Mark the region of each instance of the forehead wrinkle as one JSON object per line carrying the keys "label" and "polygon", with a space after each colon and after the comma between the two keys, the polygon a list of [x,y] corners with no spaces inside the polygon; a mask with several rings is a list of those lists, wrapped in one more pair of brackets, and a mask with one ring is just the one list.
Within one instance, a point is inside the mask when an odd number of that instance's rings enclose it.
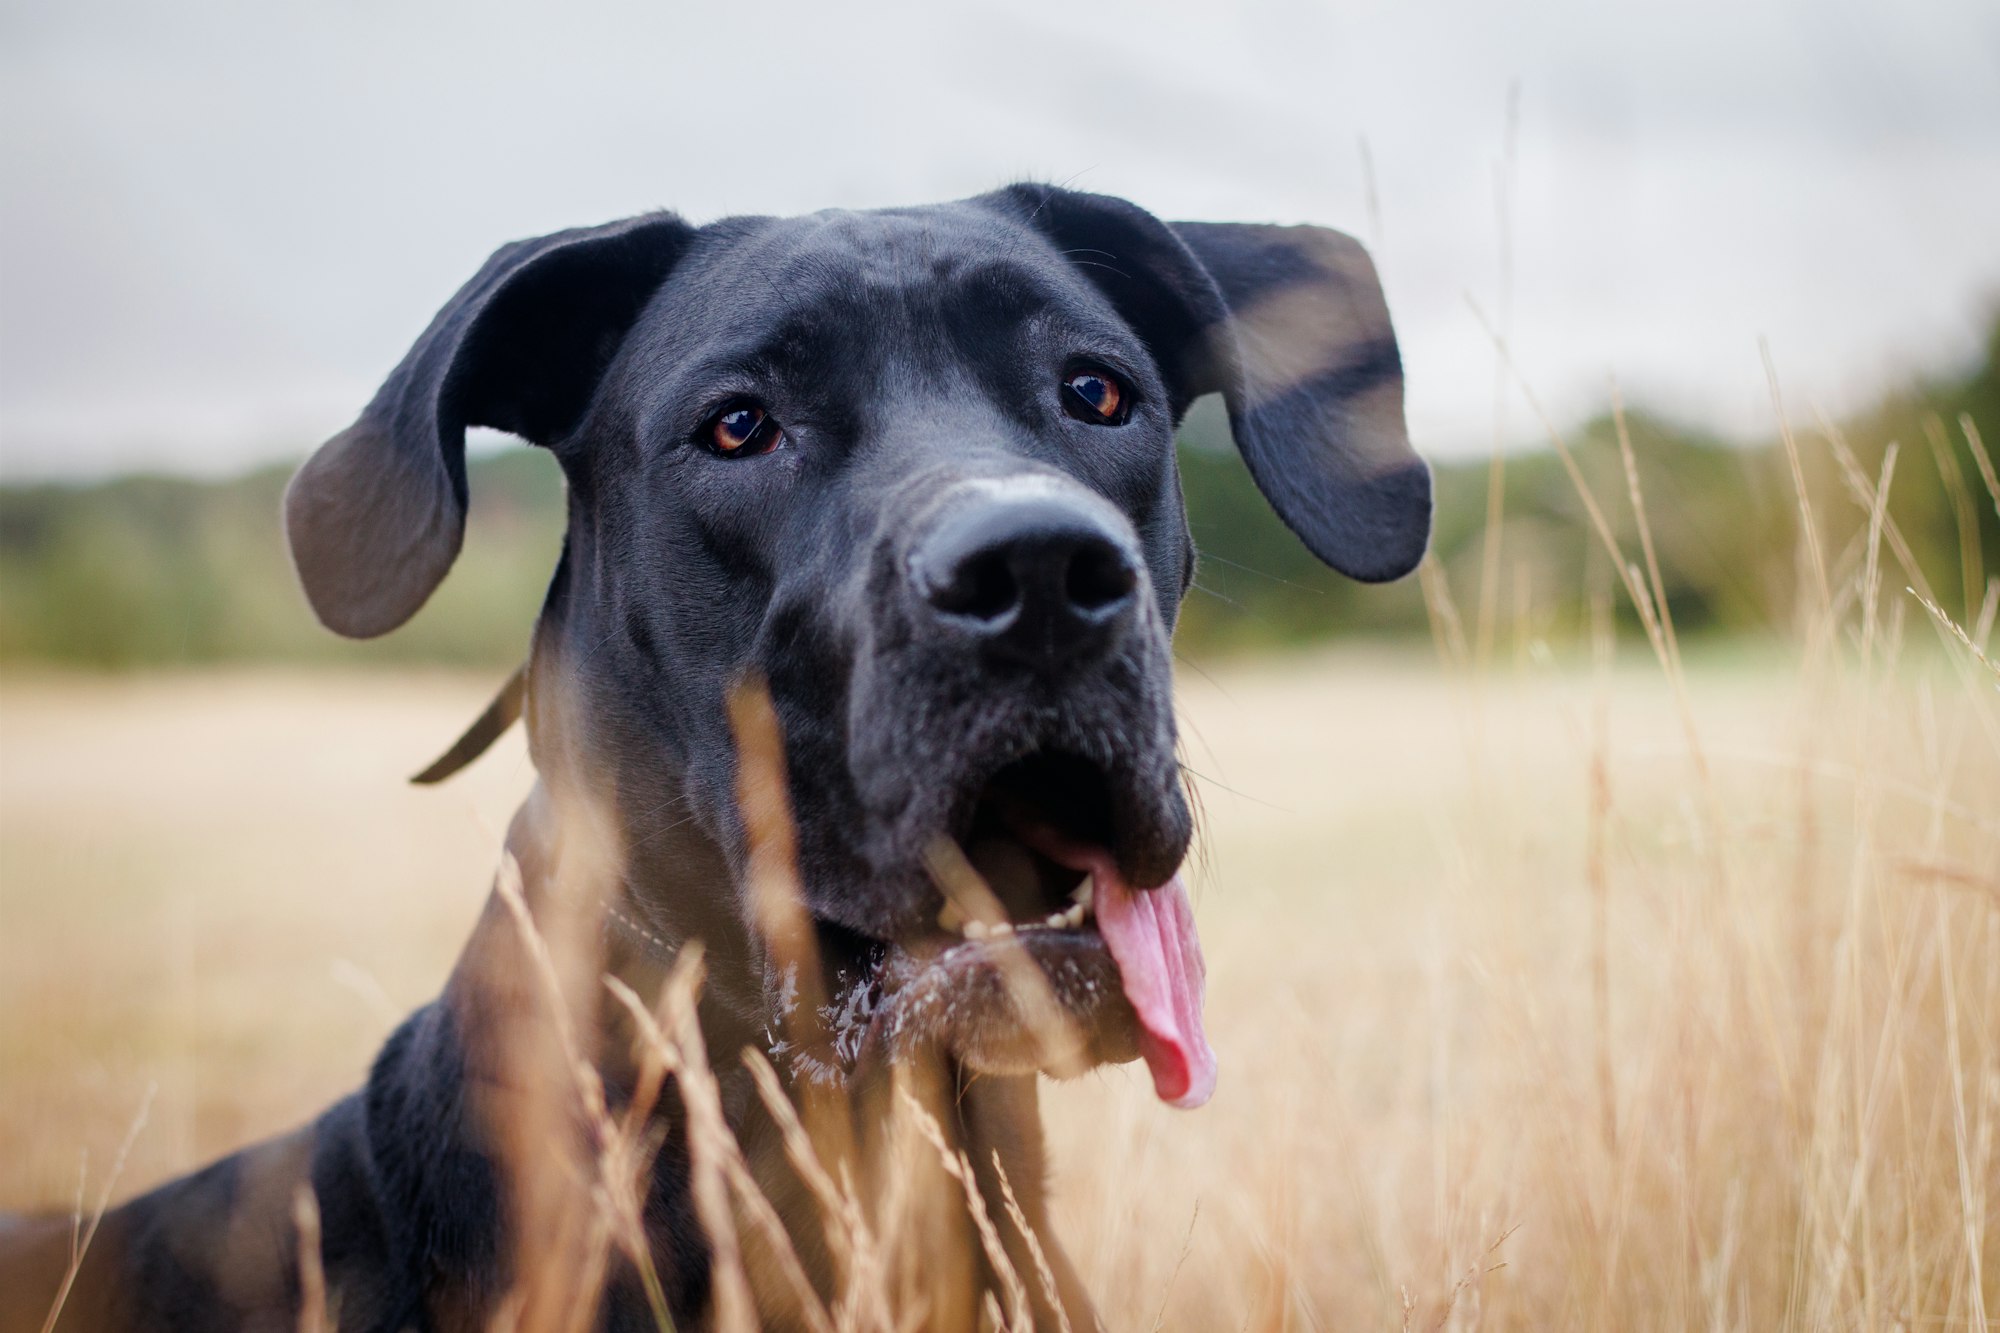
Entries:
{"label": "forehead wrinkle", "polygon": [[744,331],[736,336],[710,340],[705,352],[689,364],[684,374],[693,383],[738,379],[754,382],[763,380],[798,381],[822,376],[835,363],[851,355],[862,341],[841,335],[851,322],[815,304],[797,305],[761,332]]}

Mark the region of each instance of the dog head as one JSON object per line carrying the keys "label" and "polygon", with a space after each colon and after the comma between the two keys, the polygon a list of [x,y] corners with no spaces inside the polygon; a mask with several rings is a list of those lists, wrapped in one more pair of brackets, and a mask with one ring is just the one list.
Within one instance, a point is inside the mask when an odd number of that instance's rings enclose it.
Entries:
{"label": "dog head", "polygon": [[[940,1044],[975,1067],[1016,1071],[1040,1060],[1003,979],[1000,954],[1030,956],[1098,1060],[1145,1054],[1164,1098],[1198,1102],[1214,1074],[1199,1028],[1200,962],[1177,873],[1192,834],[1171,712],[1169,640],[1196,564],[1175,467],[1174,430],[1194,398],[1220,392],[1243,460],[1280,517],[1326,563],[1362,581],[1400,577],[1420,560],[1430,523],[1430,476],[1404,436],[1400,358],[1374,269],[1356,242],[1324,228],[1164,222],[1121,200],[1025,185],[939,207],[688,224],[665,213],[504,246],[442,310],[358,420],[303,466],[286,496],[287,531],[306,594],[326,625],[355,637],[393,630],[421,606],[458,553],[466,511],[465,428],[492,425],[552,450],[568,480],[568,540],[535,637],[530,725],[538,765],[609,793],[622,832],[628,900],[662,938],[752,939],[741,885],[745,851],[725,693],[753,673],[767,681],[784,740],[805,901],[819,929],[832,1008],[860,1044]],[[767,1007],[787,988],[747,942],[736,981]],[[967,898],[950,894],[951,866],[975,868]]]}

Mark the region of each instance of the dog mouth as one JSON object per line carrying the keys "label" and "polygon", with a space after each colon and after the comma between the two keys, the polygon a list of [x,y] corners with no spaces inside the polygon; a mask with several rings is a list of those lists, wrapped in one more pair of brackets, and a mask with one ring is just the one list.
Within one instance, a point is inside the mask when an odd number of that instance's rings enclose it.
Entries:
{"label": "dog mouth", "polygon": [[923,857],[938,901],[932,922],[884,941],[820,922],[821,946],[828,956],[830,1030],[840,1063],[854,1070],[930,1052],[944,1052],[978,1073],[1071,1075],[1098,1064],[1145,1059],[1160,1099],[1178,1107],[1199,1106],[1213,1091],[1217,1065],[1202,1023],[1204,963],[1183,878],[1177,871],[1160,883],[1140,886],[1114,853],[1116,824],[1132,824],[1104,768],[1075,754],[1048,750],[1011,762],[971,789]]}

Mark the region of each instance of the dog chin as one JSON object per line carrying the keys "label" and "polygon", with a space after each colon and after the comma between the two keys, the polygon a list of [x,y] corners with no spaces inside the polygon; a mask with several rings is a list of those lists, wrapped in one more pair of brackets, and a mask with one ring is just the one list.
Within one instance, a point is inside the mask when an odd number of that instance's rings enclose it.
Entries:
{"label": "dog chin", "polygon": [[[823,1072],[841,1077],[927,1056],[943,1056],[983,1073],[1072,1075],[1102,1064],[1146,1058],[1161,1098],[1175,1105],[1199,1105],[1213,1085],[1213,1058],[1201,1031],[1202,960],[1183,883],[1174,870],[1186,848],[1185,808],[1177,791],[1122,794],[1100,766],[1063,754],[1045,754],[1005,767],[983,784],[946,833],[935,834],[924,853],[934,921],[880,938],[820,925],[832,983],[825,1019],[835,1066]],[[1118,816],[1144,803],[1153,817],[1138,823]],[[1113,827],[1127,835],[1113,852]]]}
{"label": "dog chin", "polygon": [[881,1001],[870,1019],[863,1060],[907,1061],[929,1051],[945,1052],[971,1070],[988,1074],[1070,1076],[1101,1064],[1127,1062],[1140,1057],[1138,1019],[1123,992],[1118,967],[1093,922],[1072,928],[1038,927],[1016,930],[1004,937],[948,942],[937,938],[891,949],[881,974]]}

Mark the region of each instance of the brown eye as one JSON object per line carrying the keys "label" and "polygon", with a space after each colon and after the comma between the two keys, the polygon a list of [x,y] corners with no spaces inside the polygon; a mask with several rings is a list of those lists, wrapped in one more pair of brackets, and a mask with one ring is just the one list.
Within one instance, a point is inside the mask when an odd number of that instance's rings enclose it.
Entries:
{"label": "brown eye", "polygon": [[705,432],[704,443],[716,454],[727,458],[747,457],[769,452],[783,439],[783,433],[775,419],[763,408],[754,404],[737,404],[726,409],[712,419]]}
{"label": "brown eye", "polygon": [[1087,367],[1071,372],[1065,380],[1062,389],[1063,406],[1068,415],[1090,424],[1105,425],[1122,425],[1129,414],[1130,394],[1121,382],[1108,371],[1099,368]]}

